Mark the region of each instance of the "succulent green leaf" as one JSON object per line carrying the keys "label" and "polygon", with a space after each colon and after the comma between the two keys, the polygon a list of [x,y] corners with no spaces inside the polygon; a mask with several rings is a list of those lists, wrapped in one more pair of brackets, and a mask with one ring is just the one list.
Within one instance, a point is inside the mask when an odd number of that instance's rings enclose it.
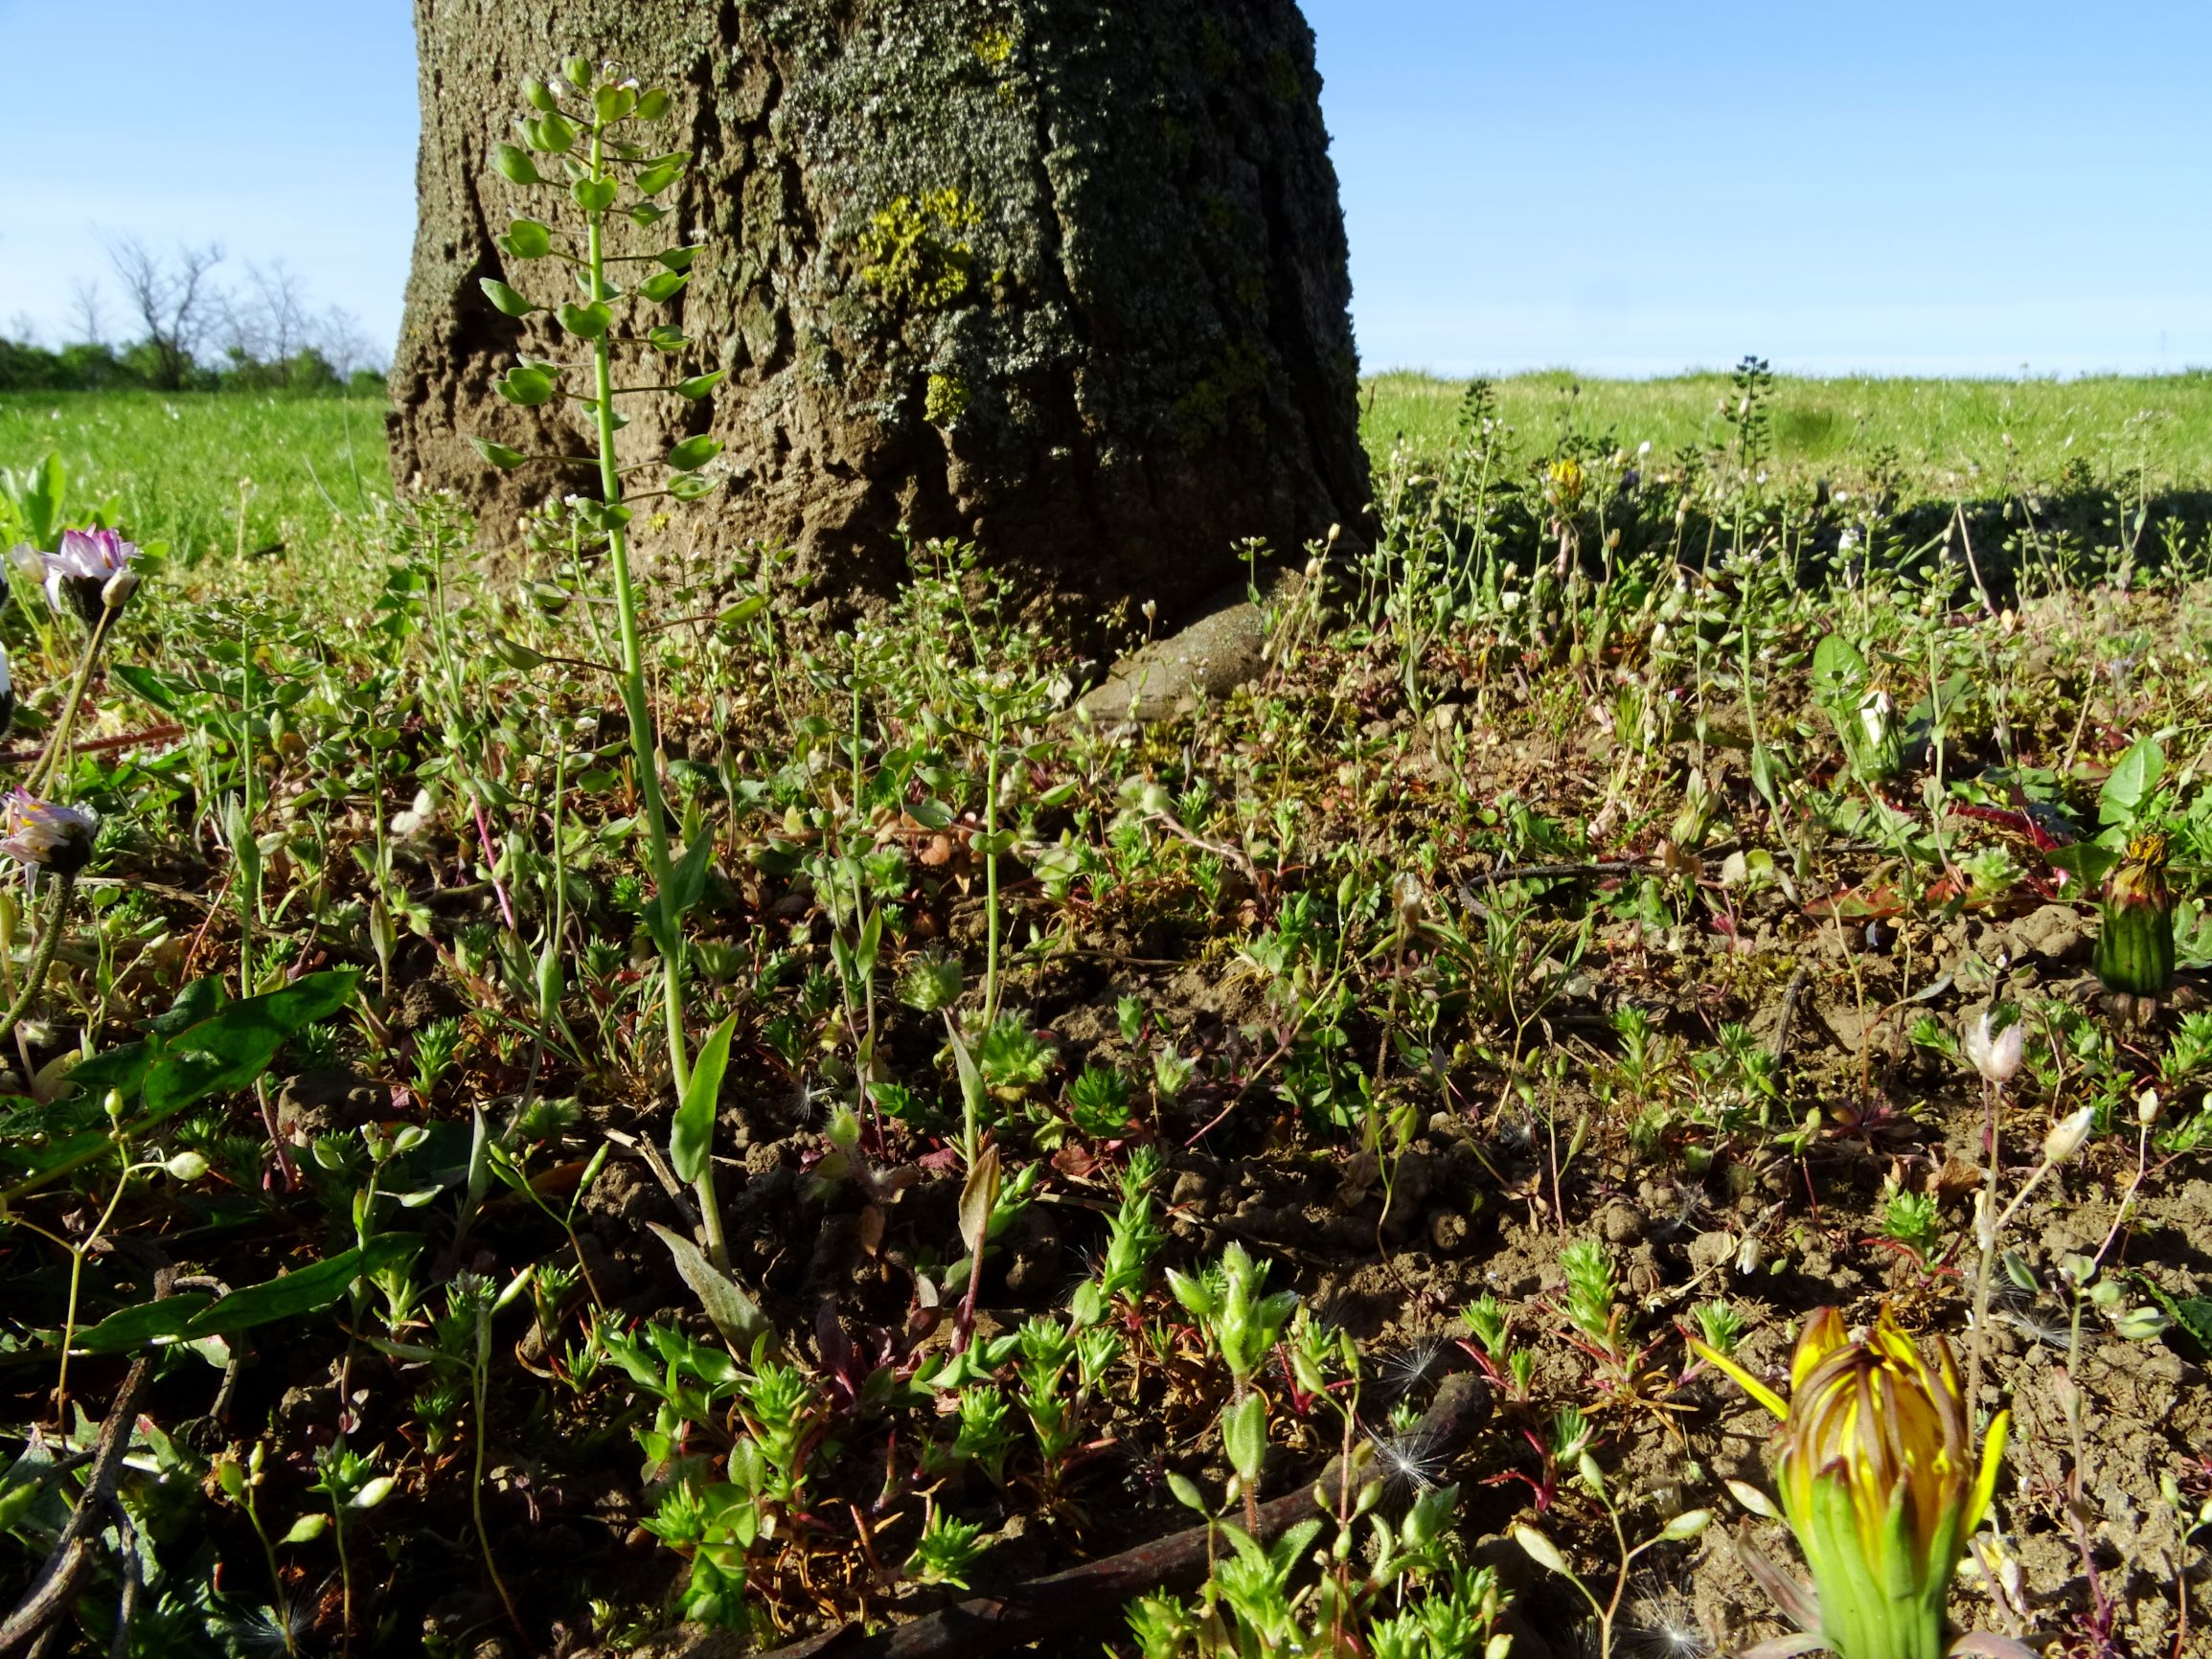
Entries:
{"label": "succulent green leaf", "polygon": [[511,469],[524,464],[528,458],[521,452],[492,441],[470,435],[468,442],[489,464],[502,469]]}
{"label": "succulent green leaf", "polygon": [[649,330],[645,339],[650,347],[665,353],[673,353],[686,348],[690,343],[681,330],[671,325],[660,325]]}
{"label": "succulent green leaf", "polygon": [[506,283],[494,278],[482,278],[479,285],[493,307],[504,315],[513,318],[523,318],[540,308]]}
{"label": "succulent green leaf", "polygon": [[672,298],[685,286],[689,280],[687,272],[664,271],[655,274],[639,284],[637,291],[640,298],[651,303],[662,303]]}
{"label": "succulent green leaf", "polygon": [[501,142],[493,146],[491,159],[494,170],[510,182],[519,185],[534,185],[544,181],[527,151],[512,144]]}
{"label": "succulent green leaf", "polygon": [[572,186],[571,194],[579,208],[588,214],[603,213],[613,205],[617,195],[617,187],[613,179],[586,177],[577,180]]}
{"label": "succulent green leaf", "polygon": [[705,396],[726,376],[727,371],[723,370],[694,376],[682,380],[675,387],[676,395],[687,399],[696,399]]}
{"label": "succulent green leaf", "polygon": [[673,497],[681,502],[695,501],[713,491],[718,486],[718,480],[698,472],[688,472],[679,474],[671,480],[668,487]]}
{"label": "succulent green leaf", "polygon": [[535,219],[519,218],[513,221],[503,245],[504,250],[513,258],[532,260],[547,257],[551,251],[551,234],[548,226]]}
{"label": "succulent green leaf", "polygon": [[695,471],[719,453],[721,446],[718,441],[708,435],[701,434],[686,439],[668,451],[667,463],[671,467],[683,472]]}
{"label": "succulent green leaf", "polygon": [[654,164],[640,173],[636,181],[636,187],[642,196],[655,196],[674,183],[684,170],[682,163],[665,160]]}
{"label": "succulent green leaf", "polygon": [[601,125],[610,125],[625,119],[635,109],[638,100],[634,88],[611,83],[598,87],[594,95],[594,108]]}
{"label": "succulent green leaf", "polygon": [[641,227],[650,228],[668,216],[668,210],[650,200],[641,200],[628,209],[628,216],[633,223]]}
{"label": "succulent green leaf", "polygon": [[499,394],[510,401],[525,407],[536,407],[548,401],[558,389],[552,376],[539,370],[524,367],[512,369],[495,386]]}
{"label": "succulent green leaf", "polygon": [[548,85],[542,80],[535,77],[526,77],[523,83],[524,100],[534,108],[542,113],[555,113],[559,107],[557,100]]}
{"label": "succulent green leaf", "polygon": [[669,248],[654,256],[656,261],[668,269],[677,271],[686,271],[692,268],[697,254],[703,250],[700,243]]}

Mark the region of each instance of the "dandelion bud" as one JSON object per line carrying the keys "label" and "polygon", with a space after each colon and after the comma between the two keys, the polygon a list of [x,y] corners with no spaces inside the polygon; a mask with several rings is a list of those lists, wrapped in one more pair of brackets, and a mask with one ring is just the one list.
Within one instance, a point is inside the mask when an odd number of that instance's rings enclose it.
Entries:
{"label": "dandelion bud", "polygon": [[2175,979],[2176,952],[2172,920],[2173,900],[2166,879],[2168,842],[2163,832],[2152,830],[2131,839],[2124,857],[2106,878],[2100,904],[2102,922],[2092,965],[2106,990],[2134,998],[2161,999],[2171,990]]}
{"label": "dandelion bud", "polygon": [[1726,1373],[1780,1420],[1777,1476],[1783,1510],[1813,1572],[1825,1645],[1853,1658],[1942,1652],[1947,1592],[1969,1540],[1988,1509],[2009,1426],[2009,1415],[1999,1412],[1975,1457],[1970,1417],[1951,1352],[1937,1337],[1931,1358],[1901,1330],[1886,1307],[1864,1341],[1851,1342],[1835,1308],[1822,1308],[1808,1321],[1791,1362],[1788,1400],[1725,1356],[1692,1338],[1698,1355]]}
{"label": "dandelion bud", "polygon": [[2086,1105],[2053,1125],[2047,1133],[2042,1147],[2042,1156],[2045,1166],[2056,1167],[2066,1162],[2079,1152],[2090,1134],[2094,1123],[2095,1107]]}

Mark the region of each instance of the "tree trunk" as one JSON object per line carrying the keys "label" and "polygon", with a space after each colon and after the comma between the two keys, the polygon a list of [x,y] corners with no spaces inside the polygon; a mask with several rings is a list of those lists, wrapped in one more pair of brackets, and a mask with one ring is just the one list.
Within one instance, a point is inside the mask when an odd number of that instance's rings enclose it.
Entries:
{"label": "tree trunk", "polygon": [[970,541],[1026,588],[1094,604],[1156,600],[1169,617],[1243,574],[1244,537],[1288,553],[1366,509],[1346,243],[1321,114],[1311,34],[1291,0],[416,0],[422,122],[419,231],[394,376],[393,456],[399,481],[459,489],[496,530],[543,498],[582,487],[548,465],[494,473],[463,440],[470,432],[533,451],[578,449],[581,413],[513,408],[491,390],[516,352],[573,355],[538,320],[508,320],[478,290],[486,275],[547,287],[546,266],[507,273],[492,237],[547,205],[490,170],[489,146],[511,136],[525,74],[550,76],[566,55],[603,57],[676,97],[667,143],[696,157],[671,224],[706,248],[672,316],[697,344],[686,373],[726,367],[730,375],[705,402],[637,398],[623,455],[639,460],[696,431],[722,440],[729,485],[642,538],[682,548],[792,547],[817,593],[886,592],[904,569],[900,534]]}

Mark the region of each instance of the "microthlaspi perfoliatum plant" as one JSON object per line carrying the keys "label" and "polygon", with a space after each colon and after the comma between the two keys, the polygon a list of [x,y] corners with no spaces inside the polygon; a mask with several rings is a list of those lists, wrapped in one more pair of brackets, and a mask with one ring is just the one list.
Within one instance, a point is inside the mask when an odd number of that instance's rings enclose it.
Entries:
{"label": "microthlaspi perfoliatum plant", "polygon": [[[628,534],[635,502],[654,495],[691,502],[716,487],[704,469],[720,445],[705,434],[681,439],[662,457],[664,482],[652,490],[627,493],[615,450],[619,397],[633,395],[703,398],[722,377],[721,371],[685,375],[658,366],[677,363],[691,343],[678,326],[653,317],[685,288],[700,247],[673,240],[644,251],[614,251],[627,231],[654,234],[673,215],[662,200],[690,167],[689,153],[656,148],[649,135],[673,107],[670,94],[619,77],[612,66],[575,56],[549,80],[526,78],[517,142],[495,144],[490,165],[509,184],[547,195],[546,217],[515,217],[498,242],[515,281],[484,278],[485,296],[503,314],[520,321],[548,312],[559,331],[589,353],[584,365],[522,355],[496,385],[505,399],[528,409],[569,398],[590,418],[594,456],[533,456],[481,437],[470,440],[488,462],[504,469],[538,464],[596,470],[598,495],[568,497],[572,509],[604,539],[618,619],[622,688],[642,806],[649,868],[657,891],[644,917],[661,958],[664,1020],[678,1106],[669,1152],[676,1173],[695,1186],[713,1265],[726,1273],[728,1261],[708,1152],[731,1029],[727,1021],[692,1052],[686,1032],[681,923],[703,894],[714,837],[689,823],[680,863],[673,850],[648,693]],[[618,353],[653,366],[633,386],[616,384]],[[579,291],[576,299],[537,299],[565,277]],[[617,265],[644,272],[625,289],[608,273]],[[521,285],[524,266],[547,268],[546,278]]]}

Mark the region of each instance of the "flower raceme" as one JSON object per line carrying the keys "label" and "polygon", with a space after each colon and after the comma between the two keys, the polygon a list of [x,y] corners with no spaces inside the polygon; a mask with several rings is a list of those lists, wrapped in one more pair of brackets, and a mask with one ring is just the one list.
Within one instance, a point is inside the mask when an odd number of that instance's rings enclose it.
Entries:
{"label": "flower raceme", "polygon": [[1958,1560],[1990,1504],[2010,1420],[2003,1412],[1992,1422],[1976,1464],[1967,1405],[1949,1346],[1936,1337],[1933,1361],[1900,1329],[1886,1307],[1866,1338],[1852,1342],[1836,1308],[1822,1308],[1811,1317],[1794,1352],[1788,1401],[1723,1355],[1692,1338],[1698,1355],[1723,1371],[1780,1420],[1777,1475],[1786,1518],[1811,1568],[1817,1598],[1817,1636],[1843,1659],[1936,1659],[1944,1650],[1946,1596]]}

